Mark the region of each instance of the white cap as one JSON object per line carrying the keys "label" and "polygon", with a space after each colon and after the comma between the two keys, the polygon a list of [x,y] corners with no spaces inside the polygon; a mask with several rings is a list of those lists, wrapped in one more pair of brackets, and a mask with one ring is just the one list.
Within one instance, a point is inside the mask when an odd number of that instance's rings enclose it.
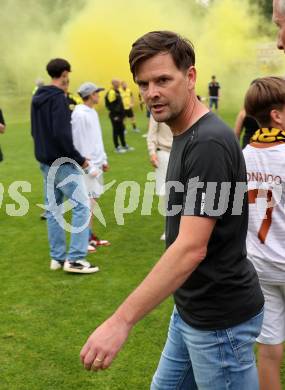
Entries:
{"label": "white cap", "polygon": [[99,92],[104,90],[106,88],[99,87],[95,84],[91,82],[85,82],[79,87],[78,92],[81,97],[84,98],[90,95],[95,92]]}

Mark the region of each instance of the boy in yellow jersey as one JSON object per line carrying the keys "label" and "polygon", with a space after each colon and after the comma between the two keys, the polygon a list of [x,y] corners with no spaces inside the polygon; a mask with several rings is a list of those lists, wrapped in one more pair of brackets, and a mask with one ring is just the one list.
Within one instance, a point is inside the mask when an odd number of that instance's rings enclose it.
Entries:
{"label": "boy in yellow jersey", "polygon": [[257,340],[259,345],[258,358],[260,390],[272,389],[281,390],[280,369],[283,358],[283,344],[285,340],[285,244],[284,240],[285,220],[284,198],[285,192],[285,105],[285,80],[277,77],[267,77],[255,80],[249,89],[245,99],[245,109],[247,114],[255,118],[260,126],[243,152],[246,161],[248,185],[249,213],[249,224],[247,238],[248,257],[256,268],[265,299],[265,306],[264,319],[261,332]]}
{"label": "boy in yellow jersey", "polygon": [[134,132],[139,132],[141,131],[137,128],[136,123],[135,115],[133,111],[134,103],[134,98],[132,93],[130,89],[125,81],[121,82],[120,92],[122,99],[123,105],[124,107],[125,117],[130,119],[133,129]]}

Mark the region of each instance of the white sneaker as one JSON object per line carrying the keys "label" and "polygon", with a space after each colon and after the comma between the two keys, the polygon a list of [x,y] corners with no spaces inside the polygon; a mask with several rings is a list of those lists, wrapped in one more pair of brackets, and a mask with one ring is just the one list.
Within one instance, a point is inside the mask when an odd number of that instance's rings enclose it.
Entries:
{"label": "white sneaker", "polygon": [[65,261],[63,269],[67,272],[76,273],[87,274],[94,273],[99,271],[99,267],[91,264],[88,261],[84,260],[77,260],[73,262],[69,261]]}
{"label": "white sneaker", "polygon": [[119,147],[115,149],[115,152],[120,154],[125,153],[126,153],[126,150],[120,147]]}
{"label": "white sneaker", "polygon": [[53,270],[57,270],[62,268],[63,266],[63,262],[57,261],[58,260],[51,259],[50,265],[50,269]]}
{"label": "white sneaker", "polygon": [[95,246],[89,244],[88,247],[87,251],[88,249],[88,253],[95,253],[97,251]]}
{"label": "white sneaker", "polygon": [[126,145],[124,148],[125,151],[133,151],[136,149],[134,147]]}
{"label": "white sneaker", "polygon": [[165,232],[161,235],[160,240],[165,241],[166,236],[165,238]]}

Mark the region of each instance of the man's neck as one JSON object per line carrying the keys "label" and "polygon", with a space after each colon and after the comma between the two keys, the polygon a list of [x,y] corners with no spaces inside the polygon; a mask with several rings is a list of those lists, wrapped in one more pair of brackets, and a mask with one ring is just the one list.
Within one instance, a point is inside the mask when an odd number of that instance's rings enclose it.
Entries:
{"label": "man's neck", "polygon": [[194,96],[189,98],[189,101],[185,108],[178,118],[175,119],[175,123],[170,123],[172,122],[167,123],[171,129],[174,136],[182,134],[186,131],[193,125],[202,117],[210,111],[205,105],[201,103],[196,96]]}
{"label": "man's neck", "polygon": [[271,122],[269,126],[260,126],[260,128],[266,128],[270,129],[272,128],[277,129],[281,131],[285,131],[282,129],[282,125],[281,124],[276,122],[273,120],[271,120]]}
{"label": "man's neck", "polygon": [[90,108],[93,108],[93,102],[88,100],[89,101],[85,101],[84,104],[85,105]]}
{"label": "man's neck", "polygon": [[51,85],[63,90],[65,89],[63,88],[60,81],[56,79],[52,79],[51,81]]}

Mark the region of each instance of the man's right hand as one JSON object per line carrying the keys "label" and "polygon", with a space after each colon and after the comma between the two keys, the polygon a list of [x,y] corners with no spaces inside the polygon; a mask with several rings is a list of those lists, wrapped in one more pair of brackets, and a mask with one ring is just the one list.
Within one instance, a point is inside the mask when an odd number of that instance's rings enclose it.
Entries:
{"label": "man's right hand", "polygon": [[152,154],[150,157],[150,161],[152,165],[154,168],[158,168],[158,158],[156,153]]}
{"label": "man's right hand", "polygon": [[127,339],[131,328],[121,317],[115,314],[108,319],[92,333],[83,347],[80,354],[81,361],[85,368],[85,369],[94,371],[103,370],[109,367],[119,351]]}

